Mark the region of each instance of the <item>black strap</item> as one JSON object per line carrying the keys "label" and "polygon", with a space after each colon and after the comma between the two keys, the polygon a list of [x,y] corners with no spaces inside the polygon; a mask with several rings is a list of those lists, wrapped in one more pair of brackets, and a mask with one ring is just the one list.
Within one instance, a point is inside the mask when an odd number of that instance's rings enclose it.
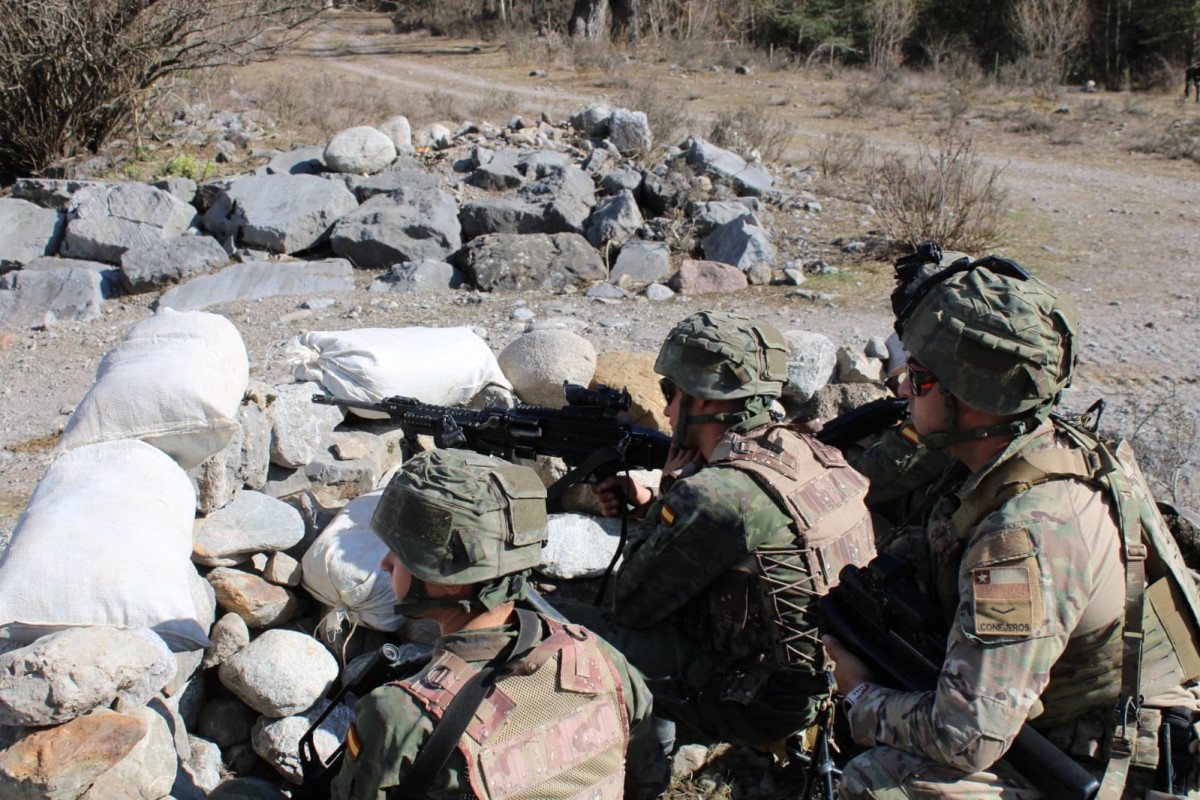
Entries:
{"label": "black strap", "polygon": [[517,608],[518,634],[512,647],[503,649],[465,684],[451,702],[411,766],[398,785],[387,790],[389,800],[425,797],[430,788],[464,733],[474,715],[500,672],[522,656],[532,647],[541,629],[540,619],[530,610]]}

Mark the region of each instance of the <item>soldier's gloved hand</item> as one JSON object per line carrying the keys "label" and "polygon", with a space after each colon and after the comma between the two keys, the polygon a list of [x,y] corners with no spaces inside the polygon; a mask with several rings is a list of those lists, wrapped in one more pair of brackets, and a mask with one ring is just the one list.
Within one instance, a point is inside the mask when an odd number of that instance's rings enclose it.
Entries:
{"label": "soldier's gloved hand", "polygon": [[622,507],[628,504],[634,507],[627,512],[629,517],[642,518],[654,496],[652,490],[637,483],[627,476],[612,475],[589,487],[598,504],[602,516],[609,517],[619,516],[622,512]]}

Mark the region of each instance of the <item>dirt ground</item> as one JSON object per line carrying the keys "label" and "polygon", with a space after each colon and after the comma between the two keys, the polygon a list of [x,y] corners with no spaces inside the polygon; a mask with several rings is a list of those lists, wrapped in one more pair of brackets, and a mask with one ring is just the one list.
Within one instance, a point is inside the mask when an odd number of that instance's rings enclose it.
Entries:
{"label": "dirt ground", "polygon": [[[211,107],[268,111],[284,85],[310,102],[296,107],[308,118],[277,119],[269,145],[320,144],[319,123],[374,124],[388,113],[408,113],[415,123],[483,116],[503,125],[513,114],[546,114],[558,120],[591,101],[615,102],[647,91],[681,112],[701,134],[720,113],[743,106],[767,107],[793,134],[782,163],[803,170],[831,134],[856,133],[878,148],[915,153],[950,116],[967,126],[983,162],[1004,168],[999,182],[1007,194],[1007,234],[993,249],[1072,293],[1081,311],[1084,341],[1077,381],[1064,401],[1080,411],[1101,395],[1110,400],[1109,424],[1164,446],[1160,473],[1184,499],[1195,497],[1200,377],[1200,162],[1132,151],[1131,145],[1173,124],[1196,124],[1200,107],[1173,95],[1061,92],[1051,98],[979,84],[963,89],[922,75],[902,75],[890,82],[886,93],[905,102],[857,102],[875,81],[862,73],[751,64],[750,74],[738,74],[720,45],[683,52],[674,45],[644,46],[634,54],[580,53],[561,44],[448,41],[392,33],[385,17],[339,11],[287,59],[223,74],[204,97]],[[275,357],[275,345],[302,331],[381,326],[473,324],[483,329],[496,352],[525,329],[511,314],[519,305],[532,309],[536,319],[560,319],[593,342],[598,350],[654,351],[672,323],[703,306],[748,311],[780,327],[820,331],[840,345],[858,345],[889,332],[890,266],[843,253],[841,245],[875,232],[879,223],[864,200],[818,182],[802,186],[815,194],[822,210],[775,209],[771,227],[785,259],[822,259],[841,272],[809,279],[805,287],[836,295],[832,303],[796,298],[788,286],[752,287],[735,295],[660,303],[599,303],[575,293],[460,294],[414,299],[366,293],[372,274],[359,275],[360,290],[317,312],[300,306],[305,297],[280,298],[218,307],[236,323],[246,342],[254,379],[285,381],[291,377]],[[0,547],[49,461],[49,451],[75,405],[90,387],[100,358],[137,322],[153,312],[153,295],[110,299],[99,321],[0,332]],[[795,795],[795,780],[765,773],[751,757],[749,771],[767,776],[736,791],[721,771],[678,788],[675,797]]]}

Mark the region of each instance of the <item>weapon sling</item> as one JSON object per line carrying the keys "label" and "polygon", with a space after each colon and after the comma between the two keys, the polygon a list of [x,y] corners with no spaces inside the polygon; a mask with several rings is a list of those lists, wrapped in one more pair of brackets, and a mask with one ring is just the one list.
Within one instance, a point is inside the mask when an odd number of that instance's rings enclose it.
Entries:
{"label": "weapon sling", "polygon": [[401,782],[387,791],[388,800],[424,797],[456,746],[498,675],[502,671],[532,647],[541,629],[541,623],[534,613],[525,609],[517,609],[518,634],[511,649],[502,650],[466,683],[451,702]]}

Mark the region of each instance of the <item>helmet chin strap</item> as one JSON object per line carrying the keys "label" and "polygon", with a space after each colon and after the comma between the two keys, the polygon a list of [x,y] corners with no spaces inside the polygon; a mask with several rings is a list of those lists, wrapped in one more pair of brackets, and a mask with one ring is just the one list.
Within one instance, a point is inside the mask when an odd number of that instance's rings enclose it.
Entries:
{"label": "helmet chin strap", "polygon": [[411,617],[431,610],[443,608],[456,609],[468,614],[492,609],[506,602],[523,600],[527,595],[529,569],[521,572],[499,576],[478,586],[474,596],[468,598],[430,597],[425,582],[414,578],[405,597],[400,599],[393,607],[395,613]]}
{"label": "helmet chin strap", "polygon": [[[735,432],[742,433],[769,423],[774,419],[771,409],[773,398],[766,396],[754,396],[746,399],[745,408],[734,412],[720,412],[713,414],[685,416],[681,418],[688,424],[710,422],[729,423]],[[690,396],[685,395],[684,399],[690,400]],[[682,445],[680,440],[676,440],[677,444]]]}
{"label": "helmet chin strap", "polygon": [[940,383],[938,389],[944,400],[944,430],[921,436],[921,444],[932,450],[944,449],[952,445],[970,441],[977,441],[998,436],[1010,436],[1015,437],[1027,434],[1036,429],[1048,416],[1053,404],[1046,403],[1015,419],[988,426],[966,430],[959,429],[957,423],[957,399]]}

